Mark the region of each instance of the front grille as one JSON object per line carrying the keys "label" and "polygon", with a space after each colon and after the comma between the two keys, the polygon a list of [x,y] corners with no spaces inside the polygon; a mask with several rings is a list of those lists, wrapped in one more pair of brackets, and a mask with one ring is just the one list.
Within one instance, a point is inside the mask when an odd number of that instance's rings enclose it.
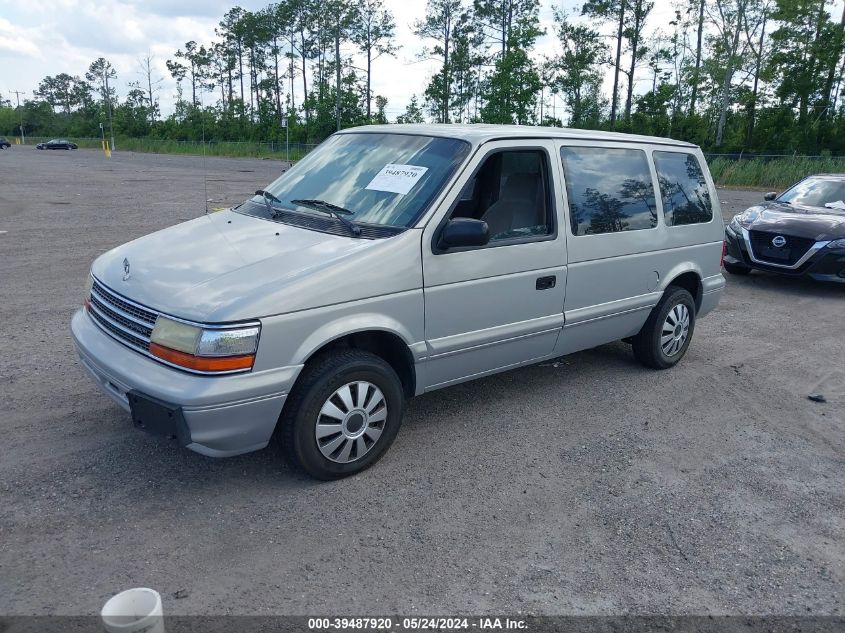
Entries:
{"label": "front grille", "polygon": [[[750,230],[749,234],[753,255],[758,260],[780,265],[791,266],[800,260],[815,243],[813,239],[799,237],[778,233]],[[781,247],[775,247],[771,240],[780,235],[786,239],[786,243]]]}
{"label": "front grille", "polygon": [[133,303],[110,290],[96,280],[94,281],[90,297],[90,306],[89,313],[95,322],[110,335],[127,345],[144,352],[148,352],[150,345],[150,338],[158,313]]}

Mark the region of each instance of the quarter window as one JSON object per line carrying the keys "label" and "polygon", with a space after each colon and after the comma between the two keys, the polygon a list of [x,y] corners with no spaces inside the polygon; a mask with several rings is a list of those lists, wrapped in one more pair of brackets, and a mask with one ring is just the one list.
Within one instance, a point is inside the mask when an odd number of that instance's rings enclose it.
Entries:
{"label": "quarter window", "polygon": [[662,198],[664,218],[667,226],[675,226],[709,222],[712,218],[712,203],[708,187],[698,160],[694,155],[688,153],[659,151],[653,153]]}
{"label": "quarter window", "polygon": [[585,235],[649,229],[657,226],[656,203],[653,184],[645,152],[641,150],[614,148],[564,147],[561,152],[565,173],[572,231],[574,235]]}

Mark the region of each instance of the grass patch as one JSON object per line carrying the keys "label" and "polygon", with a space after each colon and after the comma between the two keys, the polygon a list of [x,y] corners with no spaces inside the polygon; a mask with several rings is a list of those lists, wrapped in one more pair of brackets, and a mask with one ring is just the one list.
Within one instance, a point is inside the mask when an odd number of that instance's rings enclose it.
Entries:
{"label": "grass patch", "polygon": [[709,167],[713,178],[718,186],[754,187],[775,190],[782,190],[806,176],[817,173],[845,173],[845,158],[823,157],[813,157],[758,158],[739,160],[717,157],[709,161]]}
{"label": "grass patch", "polygon": [[116,141],[117,150],[154,153],[197,155],[205,154],[209,156],[257,158],[267,157],[284,160],[289,156],[292,161],[300,160],[311,148],[292,144],[287,152],[284,143],[266,143],[246,141],[230,142],[231,141],[207,142],[204,151],[202,143],[197,142],[148,139],[121,139]]}

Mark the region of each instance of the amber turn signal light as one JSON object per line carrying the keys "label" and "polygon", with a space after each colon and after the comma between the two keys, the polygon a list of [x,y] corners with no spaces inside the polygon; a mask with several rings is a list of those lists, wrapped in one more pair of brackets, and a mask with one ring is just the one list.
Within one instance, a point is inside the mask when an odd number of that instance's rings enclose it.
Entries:
{"label": "amber turn signal light", "polygon": [[248,370],[252,368],[255,358],[255,354],[221,357],[201,357],[168,348],[151,342],[149,351],[152,355],[175,365],[196,371],[209,372],[223,372]]}

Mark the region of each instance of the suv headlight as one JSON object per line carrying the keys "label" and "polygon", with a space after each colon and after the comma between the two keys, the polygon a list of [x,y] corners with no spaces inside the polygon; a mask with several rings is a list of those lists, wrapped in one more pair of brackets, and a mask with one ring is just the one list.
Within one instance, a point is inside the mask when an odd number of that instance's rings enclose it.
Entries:
{"label": "suv headlight", "polygon": [[211,328],[186,323],[165,317],[159,315],[151,335],[150,354],[170,363],[196,371],[209,372],[219,372],[242,371],[251,369],[254,363],[260,331],[260,325],[251,325],[239,327]]}
{"label": "suv headlight", "polygon": [[729,225],[729,226],[736,234],[741,235],[742,233],[742,229],[749,229],[759,216],[759,212],[754,209],[750,209],[734,216]]}
{"label": "suv headlight", "polygon": [[739,215],[733,217],[733,218],[729,224],[729,228],[733,231],[734,234],[738,235],[742,235],[742,226],[739,221]]}
{"label": "suv headlight", "polygon": [[828,248],[837,249],[845,249],[845,238],[843,239],[839,239],[829,242],[827,246]]}

